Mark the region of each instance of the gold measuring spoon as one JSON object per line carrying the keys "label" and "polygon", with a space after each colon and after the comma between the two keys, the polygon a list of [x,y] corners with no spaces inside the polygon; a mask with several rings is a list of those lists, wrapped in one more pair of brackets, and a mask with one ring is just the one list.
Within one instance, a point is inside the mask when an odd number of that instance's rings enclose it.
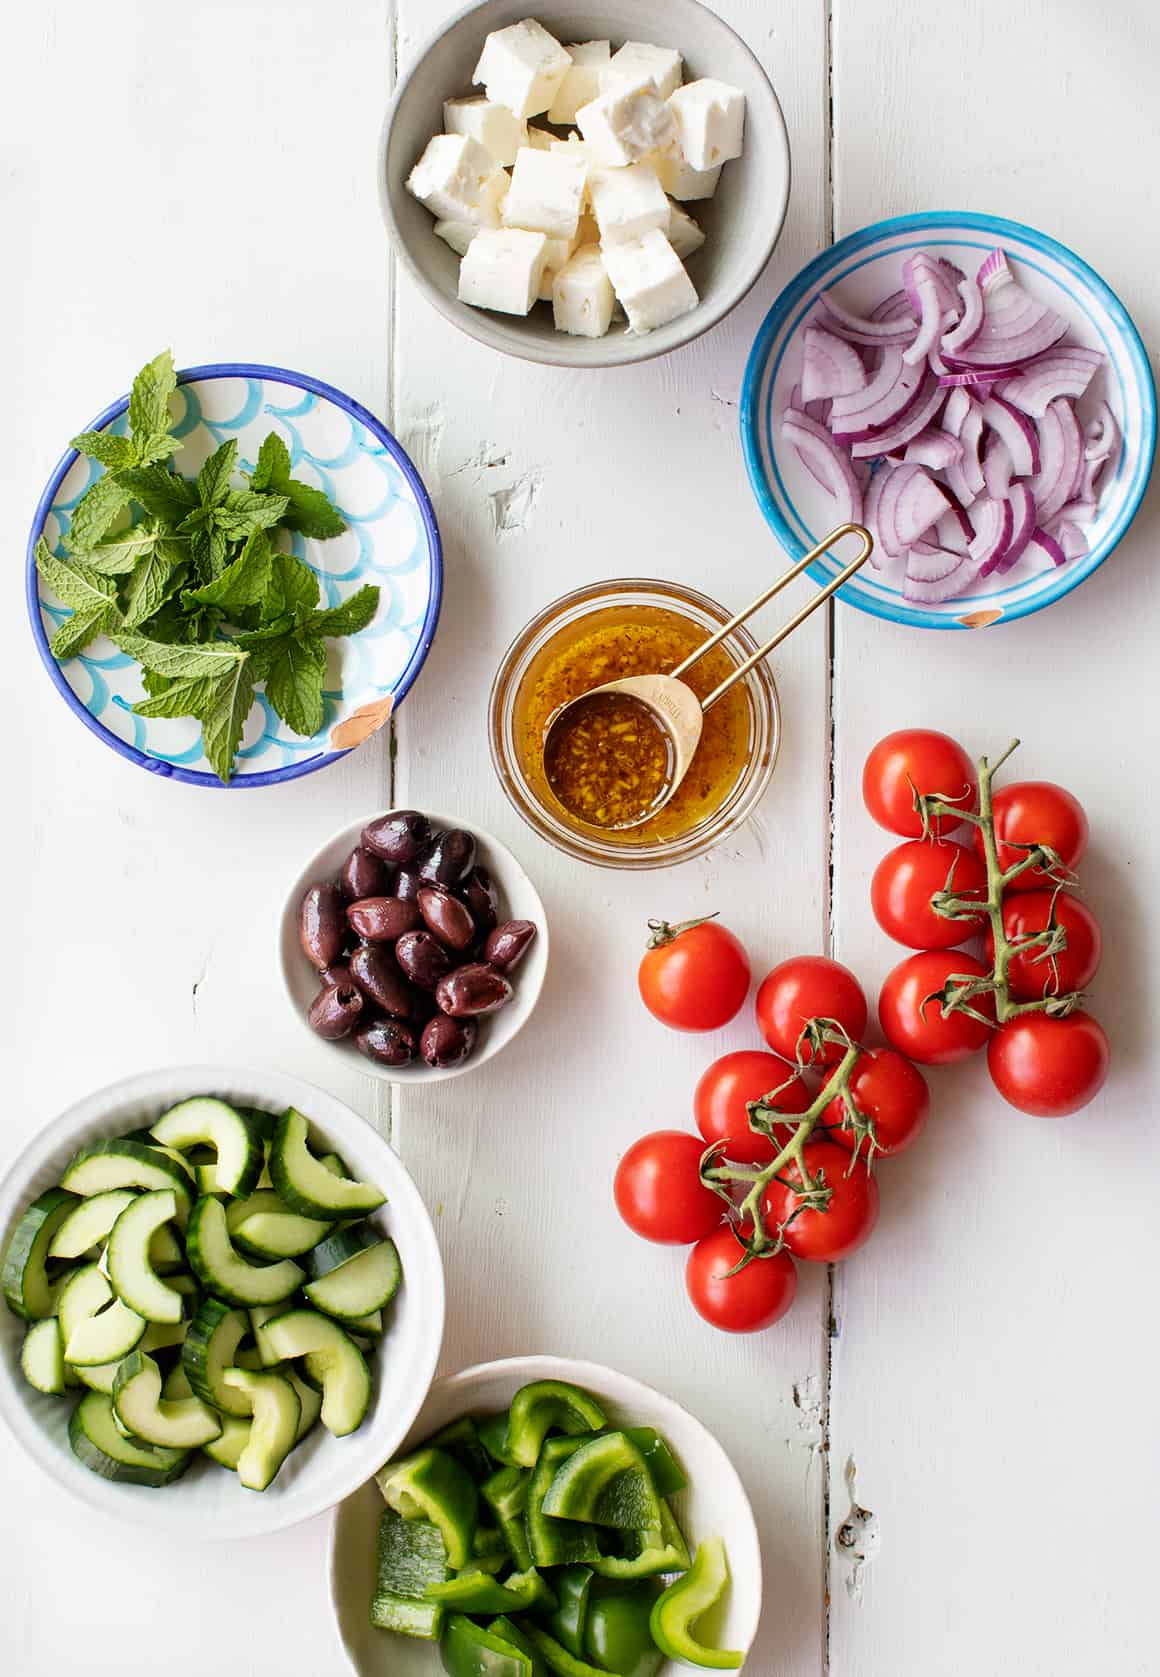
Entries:
{"label": "gold measuring spoon", "polygon": [[[640,812],[606,825],[622,830],[636,826],[655,815],[673,796],[688,771],[701,737],[704,714],[791,634],[817,608],[859,570],[871,553],[874,540],[863,526],[846,523],[833,530],[745,608],[701,644],[672,672],[631,676],[600,685],[569,701],[554,714],[544,732],[544,763],[549,784],[566,809],[571,807],[553,782],[553,765],[561,760],[572,739],[603,711],[608,727],[637,739],[641,721],[648,731],[648,721],[640,715],[640,706],[651,720],[656,738],[644,741],[643,763],[656,784]],[[807,602],[783,627],[701,701],[681,676],[846,535],[858,536],[861,552]],[[662,766],[658,753],[668,756]]]}

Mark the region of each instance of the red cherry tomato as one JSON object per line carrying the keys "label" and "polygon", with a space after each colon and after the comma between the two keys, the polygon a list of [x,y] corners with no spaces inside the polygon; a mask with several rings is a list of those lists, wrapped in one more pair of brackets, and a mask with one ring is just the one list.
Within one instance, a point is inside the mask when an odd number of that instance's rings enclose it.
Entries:
{"label": "red cherry tomato", "polygon": [[[1066,932],[1066,948],[1051,959],[1035,959],[1042,951],[1032,948],[1013,956],[1007,971],[1012,996],[1024,1001],[1085,989],[1095,975],[1101,958],[1102,942],[1100,927],[1093,914],[1078,898],[1066,893],[1043,890],[1012,893],[1003,904],[1004,931],[1009,940],[1035,935],[1049,927],[1054,898],[1056,923]],[[993,960],[993,940],[989,928],[986,935],[987,959]]]}
{"label": "red cherry tomato", "polygon": [[648,1010],[663,1023],[683,1031],[705,1031],[717,1029],[730,1021],[743,1005],[750,983],[750,965],[743,946],[731,932],[711,919],[671,928],[662,925],[654,934],[660,941],[648,949],[641,961],[638,976],[640,994]]}
{"label": "red cherry tomato", "polygon": [[[1064,788],[1051,782],[1027,781],[1007,785],[994,792],[993,808],[999,865],[1005,871],[1024,857],[1028,846],[1039,844],[1050,847],[1058,853],[1065,868],[1074,869],[1086,850],[1089,833],[1087,817],[1078,800]],[[1045,871],[1037,867],[1022,873],[1007,889],[1011,891],[1035,890],[1054,883]],[[977,852],[983,854],[982,832],[976,829],[974,841]]]}
{"label": "red cherry tomato", "polygon": [[797,1282],[796,1269],[788,1253],[783,1250],[771,1257],[755,1259],[736,1274],[728,1274],[744,1251],[730,1228],[725,1226],[700,1240],[690,1252],[686,1268],[686,1287],[696,1312],[718,1329],[736,1333],[754,1332],[770,1326],[784,1316],[793,1303]]}
{"label": "red cherry tomato", "polygon": [[[929,1089],[922,1075],[908,1059],[890,1049],[867,1050],[855,1064],[849,1088],[861,1113],[873,1121],[878,1151],[885,1155],[899,1154],[912,1144],[926,1123],[930,1107]],[[854,1151],[856,1137],[852,1129],[841,1128],[845,1115],[845,1103],[837,1096],[824,1111],[823,1122],[833,1127],[826,1131],[829,1140],[848,1151]]]}
{"label": "red cherry tomato", "polygon": [[[880,1026],[892,1047],[921,1064],[948,1064],[966,1057],[983,1047],[991,1033],[989,1026],[957,1010],[943,1019],[939,1002],[926,999],[941,988],[951,975],[985,977],[989,971],[973,956],[957,951],[925,951],[906,958],[885,978],[878,1005]],[[994,1013],[991,996],[983,995],[970,1004],[986,1016]]]}
{"label": "red cherry tomato", "polygon": [[1110,1054],[1107,1036],[1096,1020],[1080,1010],[1064,1017],[1052,1018],[1041,1012],[1024,1015],[1007,1022],[992,1036],[988,1049],[988,1068],[995,1086],[1006,1101],[1023,1112],[1042,1117],[1061,1117],[1084,1107],[1097,1095],[1107,1076]]}
{"label": "red cherry tomato", "polygon": [[[803,1150],[806,1168],[815,1181],[820,1173],[832,1193],[825,1210],[801,1209],[785,1229],[784,1246],[796,1257],[806,1261],[833,1262],[850,1255],[870,1237],[879,1214],[879,1190],[863,1156],[852,1162],[844,1151],[824,1141],[808,1142]],[[766,1191],[763,1207],[769,1228],[785,1223],[801,1202],[791,1186],[775,1180]],[[790,1164],[783,1173],[789,1183],[801,1183],[801,1175],[796,1164]]]}
{"label": "red cherry tomato", "polygon": [[694,1094],[694,1117],[705,1143],[726,1142],[725,1157],[739,1163],[766,1164],[776,1155],[769,1139],[749,1128],[747,1104],[775,1091],[778,1110],[800,1114],[810,1106],[812,1094],[803,1081],[778,1056],[758,1050],[740,1050],[725,1055],[714,1061],[701,1076]]}
{"label": "red cherry tomato", "polygon": [[[895,731],[877,743],[868,756],[863,773],[863,796],[866,807],[877,824],[903,837],[917,838],[922,835],[922,820],[914,805],[915,792],[940,795],[944,801],[960,804],[966,810],[974,810],[977,792],[974,769],[964,749],[949,736],[932,730],[912,729]],[[940,833],[953,829],[959,823],[942,816],[935,825]]]}
{"label": "red cherry tomato", "polygon": [[720,1224],[724,1210],[721,1200],[699,1180],[699,1165],[704,1149],[699,1138],[682,1131],[664,1130],[647,1134],[632,1145],[620,1161],[614,1179],[614,1200],[624,1221],[641,1237],[658,1243],[685,1244],[696,1241]]}
{"label": "red cherry tomato", "polygon": [[871,882],[871,904],[876,920],[884,932],[897,941],[915,949],[947,949],[964,942],[979,931],[982,917],[951,919],[937,913],[931,906],[932,896],[948,887],[959,897],[984,901],[987,893],[986,867],[972,851],[951,841],[928,842],[913,839],[895,847],[880,861]]}
{"label": "red cherry tomato", "polygon": [[[808,1020],[814,1017],[836,1020],[856,1042],[864,1033],[868,1012],[865,996],[853,972],[827,957],[806,956],[789,959],[772,969],[761,984],[756,999],[757,1026],[770,1048],[788,1060],[795,1060],[800,1033]],[[823,1064],[833,1064],[842,1057],[843,1049],[836,1044],[826,1044],[820,1059]],[[805,1058],[810,1058],[807,1044]]]}

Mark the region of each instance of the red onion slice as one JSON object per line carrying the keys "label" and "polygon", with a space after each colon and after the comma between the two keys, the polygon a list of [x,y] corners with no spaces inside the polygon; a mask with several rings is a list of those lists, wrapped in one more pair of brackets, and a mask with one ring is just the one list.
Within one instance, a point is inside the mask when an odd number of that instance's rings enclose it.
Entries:
{"label": "red onion slice", "polygon": [[1014,474],[1014,465],[1008,445],[997,432],[992,431],[988,437],[983,454],[982,467],[986,493],[994,499],[1001,499],[1008,494]]}
{"label": "red onion slice", "polygon": [[1086,459],[1108,459],[1119,455],[1122,444],[1121,431],[1108,401],[1100,401],[1093,418],[1085,428],[1085,441],[1084,454]]}
{"label": "red onion slice", "polygon": [[971,511],[976,533],[968,549],[970,557],[980,572],[986,574],[1004,554],[1014,531],[1014,509],[1009,498],[999,500],[986,497],[976,503]]}
{"label": "red onion slice", "polygon": [[1009,572],[1023,555],[1036,528],[1037,516],[1035,498],[1026,482],[1018,481],[1012,487],[1007,502],[1011,506],[1013,520],[1011,536],[1002,554],[988,564],[982,565],[980,574],[984,576],[994,569],[1003,574]]}
{"label": "red onion slice", "polygon": [[851,395],[865,388],[866,373],[856,348],[819,326],[812,324],[805,329],[801,389],[804,403]]}
{"label": "red onion slice", "polygon": [[857,316],[840,304],[831,291],[824,291],[819,294],[818,302],[829,317],[829,330],[851,342],[873,346],[889,344],[903,345],[909,342],[917,330],[917,322],[907,310],[907,316],[890,319],[867,319]]}
{"label": "red onion slice", "polygon": [[934,534],[940,546],[956,552],[966,553],[974,536],[974,528],[964,508],[954,502],[934,526]]}
{"label": "red onion slice", "polygon": [[1065,398],[1059,398],[1050,403],[1039,425],[1041,465],[1030,484],[1039,510],[1039,522],[1046,528],[1054,515],[1060,511],[1073,495],[1082,473],[1082,439],[1072,403]]}
{"label": "red onion slice", "polygon": [[907,577],[915,581],[929,583],[940,581],[958,569],[964,562],[964,554],[920,540],[913,544],[907,556]]}
{"label": "red onion slice", "polygon": [[920,465],[905,464],[892,468],[875,505],[878,534],[886,553],[895,558],[902,557],[946,511],[948,503],[945,493]]}
{"label": "red onion slice", "polygon": [[984,298],[984,319],[978,334],[960,358],[967,367],[998,367],[1023,362],[1053,346],[1067,331],[1067,321],[1047,305],[1035,298],[1015,281],[1001,253],[992,253],[1002,257],[1002,267],[997,266],[984,278],[984,271],[991,260],[990,256],[979,271]]}
{"label": "red onion slice", "polygon": [[932,421],[945,397],[933,374],[924,371],[924,384],[912,402],[898,418],[892,426],[877,432],[869,438],[854,443],[851,450],[854,459],[867,458],[901,449]]}
{"label": "red onion slice", "polygon": [[1067,556],[1059,541],[1040,527],[1036,527],[1031,536],[1028,546],[1028,552],[1034,547],[1056,567],[1066,564]]}
{"label": "red onion slice", "polygon": [[978,335],[984,320],[984,303],[982,291],[977,280],[965,278],[957,285],[961,303],[961,313],[958,322],[943,335],[940,346],[943,355],[953,356],[968,347]]}
{"label": "red onion slice", "polygon": [[945,272],[925,252],[919,251],[903,264],[904,287],[912,306],[920,315],[918,332],[904,352],[903,359],[908,365],[922,362],[936,345],[943,329],[957,314],[957,298],[952,290]]}
{"label": "red onion slice", "polygon": [[918,463],[937,471],[962,460],[963,446],[960,440],[946,431],[927,427],[907,444],[904,454],[904,461]]}
{"label": "red onion slice", "polygon": [[1012,281],[1012,277],[1005,253],[997,248],[991,251],[979,267],[976,278],[983,293]]}
{"label": "red onion slice", "polygon": [[1003,438],[1010,452],[1015,473],[1019,476],[1031,476],[1040,470],[1040,453],[1037,429],[1031,419],[996,394],[987,398],[981,409],[984,421]]}
{"label": "red onion slice", "polygon": [[1025,413],[1042,419],[1050,402],[1064,396],[1076,399],[1083,395],[1096,371],[1104,360],[1102,353],[1076,346],[1058,346],[1033,360],[1021,371],[1003,381],[1002,394],[1004,399]]}
{"label": "red onion slice", "polygon": [[976,497],[984,491],[985,485],[979,451],[983,428],[982,410],[966,390],[955,390],[948,396],[942,419],[943,428],[961,441],[963,448],[961,460],[946,467],[947,482],[955,497],[962,506],[970,505]]}
{"label": "red onion slice", "polygon": [[900,350],[889,348],[883,352],[881,364],[863,391],[845,398],[835,398],[830,417],[830,424],[836,441],[844,443],[860,442],[893,425],[911,406],[921,390],[925,368],[904,365]]}
{"label": "red onion slice", "polygon": [[969,561],[963,561],[956,569],[940,580],[932,582],[923,582],[907,574],[903,582],[903,599],[915,604],[935,605],[960,596],[969,588],[974,578],[973,568]]}
{"label": "red onion slice", "polygon": [[838,522],[860,522],[862,514],[862,491],[847,454],[837,447],[826,428],[805,414],[788,408],[782,419],[782,436],[791,442],[812,473],[827,488],[837,503],[835,512]]}
{"label": "red onion slice", "polygon": [[1072,560],[1083,556],[1090,550],[1085,532],[1072,519],[1060,518],[1054,525],[1053,534],[1066,560]]}

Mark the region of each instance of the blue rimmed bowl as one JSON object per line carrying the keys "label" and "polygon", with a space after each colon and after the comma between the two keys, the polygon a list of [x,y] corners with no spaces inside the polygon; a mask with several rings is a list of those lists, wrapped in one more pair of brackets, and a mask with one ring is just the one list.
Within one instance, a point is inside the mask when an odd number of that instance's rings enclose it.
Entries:
{"label": "blue rimmed bowl", "polygon": [[[278,367],[225,362],[180,371],[174,403],[184,408],[173,430],[184,443],[176,465],[188,476],[226,439],[237,439],[239,467],[251,468],[265,434],[275,429],[289,448],[294,475],[326,491],[349,524],[346,533],[324,543],[292,535],[292,548],[318,575],[322,605],[330,606],[370,582],[380,587],[379,611],[360,634],[329,642],[324,727],[310,740],[291,733],[259,690],[240,747],[231,788],[265,786],[308,774],[345,755],[329,743],[333,728],[362,706],[392,696],[397,707],[421,669],[435,632],[441,600],[442,570],[440,539],[431,501],[408,455],[382,423],[350,397],[317,379]],[[37,506],[29,541],[27,595],[32,628],[42,659],[62,696],[89,729],[120,754],[150,771],[198,786],[221,787],[203,755],[198,724],[192,719],[143,719],[131,709],[143,695],[138,667],[106,639],[96,640],[80,655],[58,666],[48,649],[49,638],[68,612],[38,578],[32,552],[41,533],[58,553],[75,505],[101,468],[69,449],[58,463]],[[127,427],[127,397],[121,397],[86,427],[123,434]]]}
{"label": "blue rimmed bowl", "polygon": [[[884,220],[846,237],[817,256],[779,295],[762,324],[747,364],[740,407],[742,443],[750,483],[767,522],[787,551],[800,558],[834,523],[833,503],[780,433],[780,419],[801,372],[800,331],[816,309],[819,294],[837,287],[845,305],[864,313],[899,287],[902,261],[915,249],[929,249],[972,272],[992,247],[1004,248],[1021,282],[1071,322],[1069,340],[1104,352],[1105,362],[1080,406],[1081,419],[1092,400],[1107,399],[1124,435],[1119,467],[1104,471],[1096,516],[1086,527],[1089,552],[1058,569],[1026,556],[1008,573],[978,580],[967,594],[938,605],[918,605],[902,599],[903,567],[894,563],[879,571],[866,567],[839,591],[843,601],[878,617],[927,629],[978,628],[1027,616],[1069,593],[1099,566],[1123,536],[1145,492],[1157,441],[1156,393],[1147,356],[1135,326],[1117,296],[1087,264],[1057,241],[1020,223],[968,212],[931,212]],[[840,564],[827,560],[810,567],[816,581],[830,580]]]}

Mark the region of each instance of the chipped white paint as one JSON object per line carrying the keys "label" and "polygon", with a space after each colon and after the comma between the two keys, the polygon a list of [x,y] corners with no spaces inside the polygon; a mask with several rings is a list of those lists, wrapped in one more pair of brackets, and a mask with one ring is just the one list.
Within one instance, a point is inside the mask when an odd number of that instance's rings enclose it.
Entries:
{"label": "chipped white paint", "polygon": [[527,532],[530,528],[533,512],[543,484],[543,473],[534,469],[520,474],[511,485],[488,492],[488,498],[495,535],[500,536]]}
{"label": "chipped white paint", "polygon": [[851,1601],[859,1603],[863,1600],[865,1568],[875,1560],[881,1547],[881,1527],[877,1514],[859,1504],[856,1495],[856,1464],[852,1456],[846,1460],[844,1475],[845,1485],[849,1500],[849,1508],[835,1534],[834,1547],[845,1566],[845,1590]]}

